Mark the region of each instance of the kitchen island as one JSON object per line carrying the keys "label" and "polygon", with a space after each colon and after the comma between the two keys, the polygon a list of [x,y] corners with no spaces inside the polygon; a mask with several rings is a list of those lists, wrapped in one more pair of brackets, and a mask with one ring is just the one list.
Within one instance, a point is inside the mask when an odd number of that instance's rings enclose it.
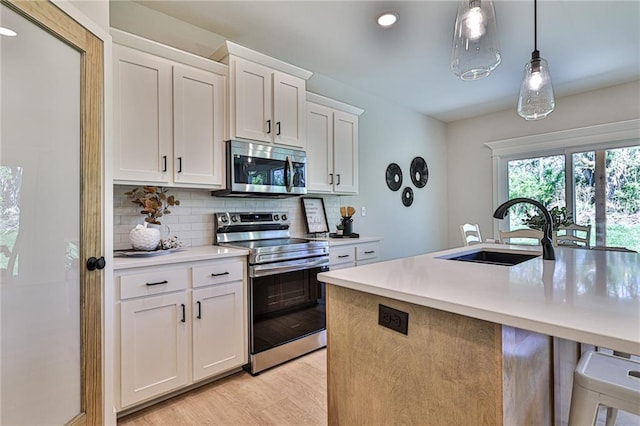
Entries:
{"label": "kitchen island", "polygon": [[[554,370],[554,338],[599,346],[640,355],[640,254],[565,248],[556,249],[557,261],[543,261],[540,256],[513,266],[473,263],[454,260],[449,258],[480,250],[539,254],[540,247],[530,247],[483,244],[319,274],[327,286],[329,424],[367,423],[480,424],[552,424],[555,418],[554,379],[561,373]],[[378,324],[404,325],[402,314],[380,313],[380,304],[408,313],[406,335]]]}

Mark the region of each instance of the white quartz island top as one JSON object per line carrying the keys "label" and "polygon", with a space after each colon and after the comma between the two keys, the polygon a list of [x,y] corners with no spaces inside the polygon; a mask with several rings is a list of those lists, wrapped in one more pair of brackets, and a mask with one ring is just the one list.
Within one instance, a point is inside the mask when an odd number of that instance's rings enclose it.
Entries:
{"label": "white quartz island top", "polygon": [[248,255],[248,250],[239,249],[212,245],[209,246],[189,247],[171,251],[152,253],[148,256],[114,257],[114,270],[133,268],[148,266],[153,266],[202,260],[219,259],[231,257],[244,256]]}
{"label": "white quartz island top", "polygon": [[451,260],[446,258],[479,250],[541,253],[540,247],[513,246],[493,244],[481,244],[356,267],[321,273],[319,279],[327,283],[454,313],[575,341],[640,355],[640,254],[568,248],[556,248],[556,261],[543,261],[541,256],[513,266],[492,265]]}

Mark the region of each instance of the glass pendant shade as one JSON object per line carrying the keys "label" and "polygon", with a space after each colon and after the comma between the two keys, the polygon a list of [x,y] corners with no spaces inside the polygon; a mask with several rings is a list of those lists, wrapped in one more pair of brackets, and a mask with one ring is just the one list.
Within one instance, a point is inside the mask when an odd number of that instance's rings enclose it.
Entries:
{"label": "glass pendant shade", "polygon": [[524,70],[524,76],[521,84],[517,108],[518,114],[526,120],[536,120],[544,118],[550,114],[555,108],[555,101],[551,78],[546,60],[539,57],[539,53],[537,50],[533,52],[531,61],[526,64]]}
{"label": "glass pendant shade", "polygon": [[459,0],[458,9],[455,24],[453,42],[451,54],[451,70],[463,80],[475,80],[485,77],[498,66],[501,60],[501,56],[497,30],[495,11],[492,0]]}

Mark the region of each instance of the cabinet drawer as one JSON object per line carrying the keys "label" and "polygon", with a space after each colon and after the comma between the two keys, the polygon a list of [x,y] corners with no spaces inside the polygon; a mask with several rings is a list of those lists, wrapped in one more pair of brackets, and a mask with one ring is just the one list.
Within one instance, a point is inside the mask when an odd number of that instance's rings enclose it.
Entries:
{"label": "cabinet drawer", "polygon": [[370,243],[364,243],[356,246],[356,261],[360,262],[360,261],[377,258],[379,257],[379,242],[372,242]]}
{"label": "cabinet drawer", "polygon": [[143,296],[152,295],[186,289],[188,285],[189,276],[187,267],[169,270],[159,271],[151,271],[137,274],[125,275],[119,277],[120,281],[120,299],[126,299]]}
{"label": "cabinet drawer", "polygon": [[355,255],[354,246],[347,246],[345,247],[331,247],[329,251],[330,259],[330,266],[335,265],[350,263],[354,264],[355,260],[356,260]]}
{"label": "cabinet drawer", "polygon": [[235,281],[243,280],[244,276],[244,272],[243,263],[240,261],[233,261],[231,262],[212,262],[193,267],[193,287],[198,287]]}

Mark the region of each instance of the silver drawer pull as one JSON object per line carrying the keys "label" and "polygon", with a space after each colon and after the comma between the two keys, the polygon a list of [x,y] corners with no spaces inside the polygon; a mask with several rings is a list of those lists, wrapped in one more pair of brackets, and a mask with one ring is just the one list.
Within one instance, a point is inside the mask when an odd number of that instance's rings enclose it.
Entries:
{"label": "silver drawer pull", "polygon": [[157,285],[168,284],[168,282],[167,280],[163,280],[163,281],[151,283],[146,283],[147,286],[153,286]]}
{"label": "silver drawer pull", "polygon": [[373,251],[365,251],[364,254],[372,254],[376,252],[372,250]]}
{"label": "silver drawer pull", "polygon": [[338,258],[345,258],[350,257],[350,255],[339,255]]}
{"label": "silver drawer pull", "polygon": [[220,276],[229,275],[229,272],[224,272],[222,273],[212,273],[211,276],[214,277]]}

